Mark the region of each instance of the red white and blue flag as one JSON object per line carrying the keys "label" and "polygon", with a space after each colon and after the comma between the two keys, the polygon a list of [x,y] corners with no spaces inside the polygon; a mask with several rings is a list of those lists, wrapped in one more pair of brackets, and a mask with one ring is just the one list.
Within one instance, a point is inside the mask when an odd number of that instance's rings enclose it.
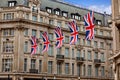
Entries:
{"label": "red white and blue flag", "polygon": [[57,40],[56,38],[57,41],[56,42],[56,47],[58,48],[62,47],[63,43],[63,38],[64,40],[63,34],[60,27],[55,28],[55,31],[54,31],[56,35]]}
{"label": "red white and blue flag", "polygon": [[31,55],[36,54],[37,50],[37,40],[35,36],[32,36],[31,39],[31,45],[32,43],[31,50]]}
{"label": "red white and blue flag", "polygon": [[88,40],[92,40],[94,37],[94,25],[95,27],[94,22],[94,13],[92,11],[90,12],[86,15],[84,17],[85,26],[86,32],[86,39]]}
{"label": "red white and blue flag", "polygon": [[46,51],[48,51],[50,42],[48,36],[47,32],[44,32],[42,35],[43,40],[44,44],[43,51],[42,49],[42,53]]}
{"label": "red white and blue flag", "polygon": [[73,21],[68,23],[69,28],[70,30],[71,36],[70,40],[70,44],[75,44],[77,42],[78,38],[78,28],[76,23],[74,19]]}

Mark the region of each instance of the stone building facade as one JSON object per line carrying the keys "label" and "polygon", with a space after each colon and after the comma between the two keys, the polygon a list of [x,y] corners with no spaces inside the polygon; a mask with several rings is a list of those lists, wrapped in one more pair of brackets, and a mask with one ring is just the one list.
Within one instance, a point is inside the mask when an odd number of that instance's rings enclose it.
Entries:
{"label": "stone building facade", "polygon": [[115,80],[120,80],[120,26],[119,28],[120,24],[120,15],[119,17],[120,13],[120,1],[118,0],[112,0],[112,22],[113,36],[113,40],[114,44],[113,45],[113,51],[114,55],[109,59],[113,60],[113,68],[114,72]]}
{"label": "stone building facade", "polygon": [[[84,80],[112,80],[113,78],[111,61],[109,61],[109,57],[111,57],[113,53],[113,50],[112,45],[113,39],[111,35],[112,34],[112,30],[111,26],[109,26],[107,22],[111,17],[111,16],[105,13],[104,14],[96,12],[94,12],[95,16],[95,39],[91,41],[89,41],[85,40],[85,30],[84,25],[83,16],[89,12],[90,10],[76,6],[57,0],[1,0],[0,5],[0,66],[0,80],[9,80],[7,79],[14,80],[45,80],[43,79],[50,80],[79,80],[77,79]],[[67,24],[71,20],[75,19],[77,23],[79,31],[79,36],[78,43],[75,45],[70,46],[69,44],[69,40],[70,34]],[[62,48],[58,49],[55,48],[55,37],[54,30],[56,26],[60,26],[61,27],[64,34],[64,44]],[[43,46],[42,38],[41,34],[45,31],[47,31],[49,36],[50,42],[51,43],[48,52],[41,54]],[[35,55],[31,56],[30,54],[31,48],[31,44],[30,42],[31,36],[36,36],[36,37],[39,41],[38,45],[37,52]]]}

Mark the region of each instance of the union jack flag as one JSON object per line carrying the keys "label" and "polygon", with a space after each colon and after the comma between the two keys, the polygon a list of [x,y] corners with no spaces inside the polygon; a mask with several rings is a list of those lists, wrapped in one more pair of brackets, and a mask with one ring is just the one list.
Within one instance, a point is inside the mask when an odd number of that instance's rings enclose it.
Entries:
{"label": "union jack flag", "polygon": [[49,41],[48,35],[47,32],[45,32],[42,34],[44,45],[42,53],[46,51],[48,51],[50,42]]}
{"label": "union jack flag", "polygon": [[35,36],[32,36],[31,39],[31,45],[32,43],[31,50],[31,55],[36,54],[37,50],[37,40]]}
{"label": "union jack flag", "polygon": [[93,39],[94,37],[94,25],[95,27],[94,22],[94,13],[92,11],[90,12],[86,15],[85,14],[84,19],[86,30],[86,39],[89,40]]}
{"label": "union jack flag", "polygon": [[75,44],[77,42],[78,38],[78,28],[76,23],[73,19],[73,21],[68,23],[68,24],[70,31],[71,35],[70,44]]}
{"label": "union jack flag", "polygon": [[55,29],[55,33],[57,38],[56,47],[58,48],[62,47],[64,36],[63,38],[63,34],[60,27],[58,27]]}

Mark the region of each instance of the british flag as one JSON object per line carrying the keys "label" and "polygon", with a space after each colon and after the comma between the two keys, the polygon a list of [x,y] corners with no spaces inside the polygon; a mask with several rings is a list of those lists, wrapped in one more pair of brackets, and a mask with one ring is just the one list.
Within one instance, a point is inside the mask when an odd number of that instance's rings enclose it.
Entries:
{"label": "british flag", "polygon": [[55,28],[55,31],[54,31],[56,35],[57,40],[56,38],[57,41],[56,42],[56,47],[58,48],[62,47],[63,43],[63,38],[64,40],[63,34],[60,27]]}
{"label": "british flag", "polygon": [[78,28],[76,23],[74,19],[73,21],[68,23],[68,24],[70,31],[71,35],[70,44],[75,44],[77,42],[78,38]]}
{"label": "british flag", "polygon": [[37,40],[35,36],[32,36],[31,39],[31,45],[32,43],[31,50],[31,55],[36,54],[37,50]]}
{"label": "british flag", "polygon": [[44,44],[43,51],[42,49],[42,53],[46,51],[48,51],[50,42],[48,36],[47,32],[44,32],[42,35],[43,40]]}
{"label": "british flag", "polygon": [[94,14],[92,10],[91,12],[90,12],[86,15],[84,17],[85,26],[86,28],[85,27],[86,31],[86,39],[88,40],[92,40],[94,37],[94,25],[95,27],[94,22]]}

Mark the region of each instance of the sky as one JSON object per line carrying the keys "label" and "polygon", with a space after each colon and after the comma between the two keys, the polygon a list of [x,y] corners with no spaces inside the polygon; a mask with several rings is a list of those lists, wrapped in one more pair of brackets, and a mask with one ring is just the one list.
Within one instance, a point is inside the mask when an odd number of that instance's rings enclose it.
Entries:
{"label": "sky", "polygon": [[65,2],[76,5],[77,6],[78,6],[89,9],[95,11],[103,13],[106,12],[107,14],[111,14],[111,0],[62,0]]}

